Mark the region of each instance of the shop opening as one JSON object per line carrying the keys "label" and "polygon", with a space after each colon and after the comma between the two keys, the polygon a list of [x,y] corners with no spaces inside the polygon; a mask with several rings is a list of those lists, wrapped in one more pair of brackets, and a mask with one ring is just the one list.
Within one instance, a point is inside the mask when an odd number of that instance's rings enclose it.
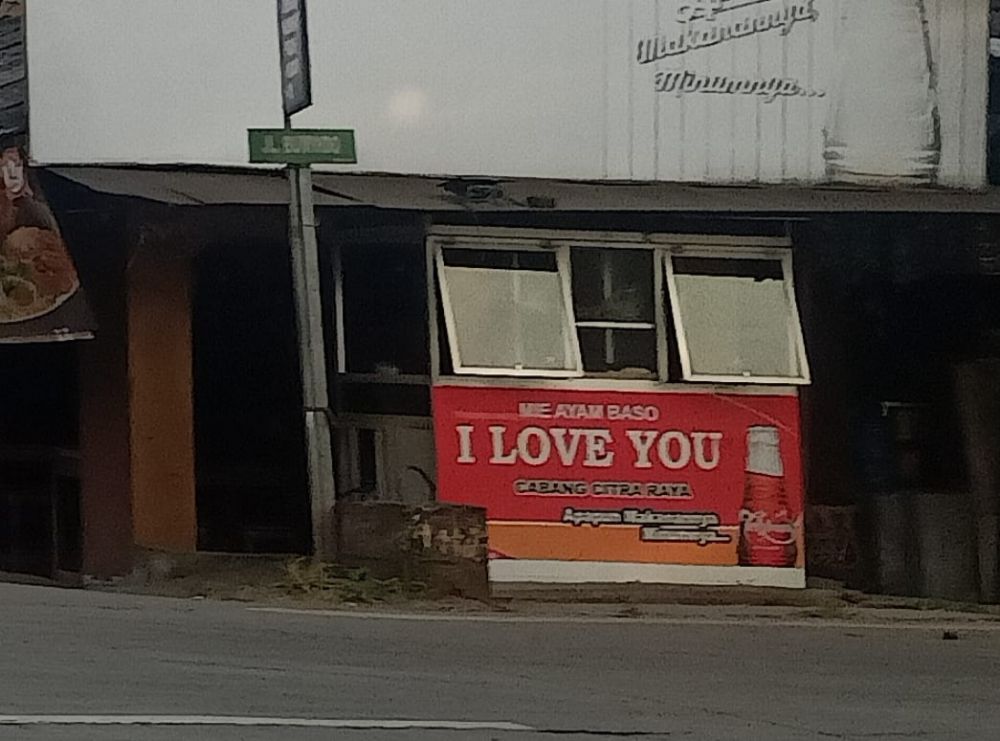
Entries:
{"label": "shop opening", "polygon": [[80,572],[81,565],[80,489],[78,467],[78,416],[77,351],[73,343],[0,346],[0,473],[0,571],[31,574],[49,577],[59,572]]}
{"label": "shop opening", "polygon": [[200,251],[196,259],[193,316],[196,472],[199,549],[209,551],[268,553],[307,553],[310,548],[310,521],[301,414],[301,398],[291,280],[290,258],[287,245],[280,239],[250,239],[213,244]]}

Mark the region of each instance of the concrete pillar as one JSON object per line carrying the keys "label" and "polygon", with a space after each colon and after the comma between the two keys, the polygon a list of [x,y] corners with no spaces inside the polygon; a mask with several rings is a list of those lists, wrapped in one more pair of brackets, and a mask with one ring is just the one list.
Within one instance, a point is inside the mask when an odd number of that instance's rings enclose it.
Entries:
{"label": "concrete pillar", "polygon": [[975,518],[981,600],[990,603],[1000,602],[1000,388],[1000,360],[982,360],[959,365],[955,371],[956,390],[963,427],[967,466]]}
{"label": "concrete pillar", "polygon": [[981,590],[977,575],[977,548],[974,521],[967,495],[954,493],[919,492],[910,497],[915,516],[919,570],[919,596],[967,602],[975,602]]}
{"label": "concrete pillar", "polygon": [[179,553],[195,551],[197,544],[191,322],[191,260],[182,249],[165,245],[152,248],[140,246],[134,251],[127,270],[128,290],[128,350],[132,507],[135,544],[140,547]]}

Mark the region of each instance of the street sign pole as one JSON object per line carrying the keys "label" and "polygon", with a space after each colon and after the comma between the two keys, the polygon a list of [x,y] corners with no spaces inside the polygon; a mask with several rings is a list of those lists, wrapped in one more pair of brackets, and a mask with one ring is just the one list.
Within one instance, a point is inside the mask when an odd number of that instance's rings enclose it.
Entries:
{"label": "street sign pole", "polygon": [[[310,494],[313,553],[319,558],[333,556],[335,490],[322,304],[311,169],[308,163],[288,164],[287,174],[290,188],[289,231],[301,374],[308,481]],[[291,133],[291,115],[311,105],[310,69],[305,0],[277,0],[279,40],[280,47],[285,130]],[[253,158],[253,137],[251,133],[251,154]]]}
{"label": "street sign pole", "polygon": [[316,556],[331,556],[335,547],[333,521],[335,501],[335,490],[326,360],[319,261],[313,200],[312,175],[309,165],[290,165],[287,170],[290,189],[290,240],[302,385],[308,479],[310,494],[313,549]]}

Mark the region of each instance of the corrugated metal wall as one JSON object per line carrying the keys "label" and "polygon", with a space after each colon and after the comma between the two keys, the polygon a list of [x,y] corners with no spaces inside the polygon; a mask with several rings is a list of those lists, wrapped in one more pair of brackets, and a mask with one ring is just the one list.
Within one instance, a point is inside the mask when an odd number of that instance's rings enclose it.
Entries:
{"label": "corrugated metal wall", "polygon": [[[815,12],[815,19],[796,22],[784,33],[779,28],[640,65],[635,54],[626,59],[620,54],[624,37],[635,50],[643,40],[662,34],[675,39],[684,25],[677,20],[684,7],[711,5],[682,0],[605,0],[605,143],[603,159],[605,177],[714,183],[814,181],[827,180],[823,133],[835,92],[838,61],[844,53],[841,20],[854,0],[815,0],[811,2],[745,2],[708,22],[700,20],[703,29],[750,12],[760,16],[794,6]],[[941,131],[941,156],[937,184],[952,187],[981,187],[985,178],[988,17],[988,0],[924,0],[931,54],[935,66]],[[819,95],[780,96],[770,101],[763,95],[655,92],[655,74],[689,72],[702,78],[742,80],[794,79],[805,92]],[[880,3],[898,0],[863,0]]]}
{"label": "corrugated metal wall", "polygon": [[[310,4],[314,106],[296,117],[296,126],[354,126],[358,132],[359,164],[329,166],[337,171],[532,178],[652,180],[720,184],[825,182],[841,148],[826,146],[824,132],[832,111],[849,141],[853,172],[870,166],[886,185],[985,186],[989,0],[406,0],[344,0]],[[273,0],[173,0],[168,6],[155,2],[33,0],[27,7],[31,98],[32,157],[44,164],[145,163],[246,165],[246,127],[281,123]],[[899,124],[902,117],[927,130],[928,110],[895,84],[912,67],[927,78],[934,68],[940,126],[935,119],[933,157],[907,158],[920,134]],[[905,168],[920,158],[930,175],[906,178]],[[663,38],[664,58],[644,63],[639,52],[657,52]],[[215,32],[239,20],[240,34]]]}

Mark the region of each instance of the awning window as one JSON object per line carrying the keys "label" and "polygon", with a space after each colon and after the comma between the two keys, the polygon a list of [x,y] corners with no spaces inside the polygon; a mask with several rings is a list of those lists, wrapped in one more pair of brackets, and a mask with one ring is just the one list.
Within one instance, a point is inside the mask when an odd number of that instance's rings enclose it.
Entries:
{"label": "awning window", "polygon": [[451,362],[439,372],[474,375],[597,378],[640,381],[791,385],[809,383],[809,372],[792,280],[792,252],[787,238],[771,237],[571,232],[437,227],[428,244],[436,262],[443,322],[447,333],[440,346],[447,346]]}
{"label": "awning window", "polygon": [[666,257],[667,278],[680,358],[685,380],[717,382],[808,383],[809,374],[791,277],[791,251],[760,252],[732,250],[723,255],[680,248],[670,251]]}
{"label": "awning window", "polygon": [[552,251],[521,246],[516,249],[506,249],[476,244],[456,244],[437,251],[437,267],[454,372],[462,374],[572,377],[582,375],[582,365],[570,298],[568,260],[565,250]]}

